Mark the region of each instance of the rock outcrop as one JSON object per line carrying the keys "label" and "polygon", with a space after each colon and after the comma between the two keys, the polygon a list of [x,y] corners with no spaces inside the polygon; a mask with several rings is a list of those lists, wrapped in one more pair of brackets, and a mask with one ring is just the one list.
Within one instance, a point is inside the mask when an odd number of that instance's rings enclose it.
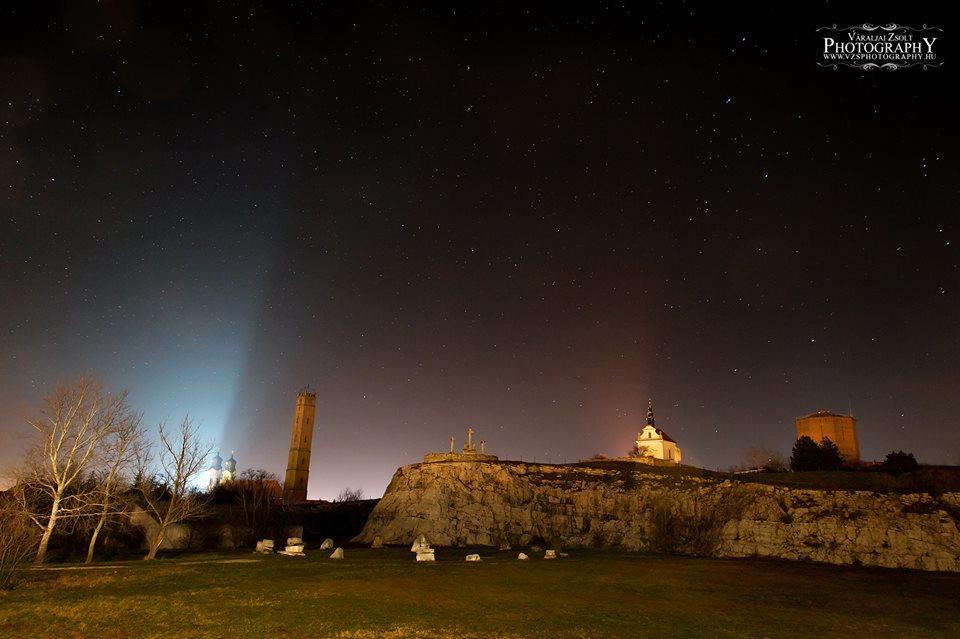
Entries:
{"label": "rock outcrop", "polygon": [[632,551],[653,550],[724,557],[764,557],[832,563],[960,572],[960,535],[957,516],[960,511],[960,493],[948,493],[936,499],[927,494],[884,494],[864,491],[808,490],[741,482],[650,467],[598,468],[580,465],[547,465],[512,462],[443,462],[416,464],[399,468],[356,542],[371,543],[378,534],[385,544],[410,544],[418,535],[425,535],[434,546],[525,546],[539,542],[558,547],[609,547]]}

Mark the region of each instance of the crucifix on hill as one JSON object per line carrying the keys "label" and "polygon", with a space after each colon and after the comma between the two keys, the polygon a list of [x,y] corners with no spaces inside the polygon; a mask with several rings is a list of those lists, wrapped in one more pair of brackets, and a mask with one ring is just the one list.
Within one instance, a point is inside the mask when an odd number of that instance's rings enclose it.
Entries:
{"label": "crucifix on hill", "polygon": [[475,448],[473,444],[473,436],[475,432],[471,427],[468,427],[467,432],[467,443],[463,446],[462,451],[464,453],[474,453],[476,452]]}

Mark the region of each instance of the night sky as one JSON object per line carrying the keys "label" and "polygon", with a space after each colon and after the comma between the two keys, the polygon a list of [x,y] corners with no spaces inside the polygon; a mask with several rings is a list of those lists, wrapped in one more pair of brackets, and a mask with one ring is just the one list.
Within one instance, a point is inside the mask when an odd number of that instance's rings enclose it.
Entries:
{"label": "night sky", "polygon": [[737,463],[752,444],[790,452],[796,416],[822,409],[855,413],[866,460],[903,447],[929,463],[960,463],[960,181],[956,89],[958,64],[944,47],[944,68],[878,73],[818,68],[817,26],[887,21],[944,26],[946,48],[956,32],[937,9],[902,3],[887,9],[806,3],[805,12],[678,2],[647,9],[589,3],[581,14],[509,5],[427,9],[336,3],[195,3],[3,3],[0,26],[0,467],[12,464],[31,440],[23,416],[35,413],[44,389],[87,370],[126,390],[149,424],[191,413],[226,454],[234,448],[240,465],[284,472],[296,390],[308,384],[319,396],[309,497],[330,498],[348,484],[379,497],[396,467],[417,461],[472,426],[500,458],[563,462],[599,453],[626,454],[652,397],[659,425],[681,444],[685,462],[716,469]]}

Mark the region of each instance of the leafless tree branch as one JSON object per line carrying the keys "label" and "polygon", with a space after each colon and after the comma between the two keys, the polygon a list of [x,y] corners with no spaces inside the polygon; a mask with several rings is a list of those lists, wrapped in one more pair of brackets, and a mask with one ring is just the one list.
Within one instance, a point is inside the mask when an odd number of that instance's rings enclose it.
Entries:
{"label": "leafless tree branch", "polygon": [[159,450],[155,460],[150,453],[142,451],[138,453],[138,483],[139,491],[147,512],[156,519],[158,526],[156,535],[148,540],[149,550],[145,559],[150,560],[154,559],[165,538],[170,525],[202,516],[206,510],[206,498],[191,487],[191,483],[205,468],[212,446],[201,441],[198,426],[186,415],[177,430],[172,432],[162,423],[159,427]]}

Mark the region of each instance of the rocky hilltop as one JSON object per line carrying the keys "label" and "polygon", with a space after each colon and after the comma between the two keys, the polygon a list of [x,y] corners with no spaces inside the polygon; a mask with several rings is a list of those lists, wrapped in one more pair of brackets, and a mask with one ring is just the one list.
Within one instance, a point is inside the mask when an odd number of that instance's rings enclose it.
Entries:
{"label": "rocky hilltop", "polygon": [[948,493],[935,498],[927,494],[884,494],[865,491],[809,490],[732,481],[704,473],[627,464],[612,469],[582,465],[548,465],[517,462],[453,462],[419,463],[399,468],[356,541],[370,543],[378,534],[386,544],[409,544],[421,533],[435,546],[495,546],[506,542],[517,547],[539,542],[566,547],[606,547],[632,551],[647,550],[722,557],[759,557],[930,570],[960,571],[960,493]]}

